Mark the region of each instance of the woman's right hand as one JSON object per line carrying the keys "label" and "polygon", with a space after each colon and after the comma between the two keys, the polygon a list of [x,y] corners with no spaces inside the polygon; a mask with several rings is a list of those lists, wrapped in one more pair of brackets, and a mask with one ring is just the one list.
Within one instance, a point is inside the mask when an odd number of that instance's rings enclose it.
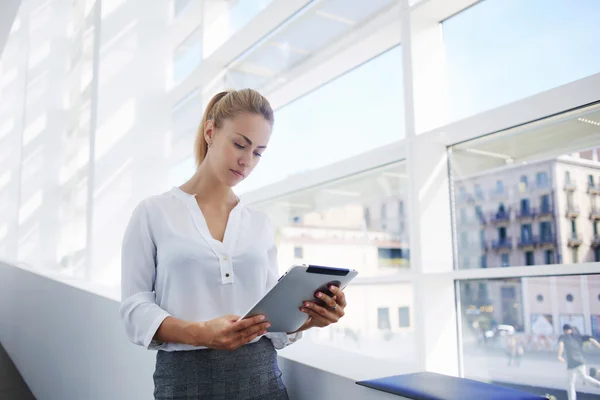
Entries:
{"label": "woman's right hand", "polygon": [[256,338],[267,333],[266,329],[271,326],[264,316],[257,316],[239,321],[240,316],[232,315],[227,315],[212,320],[196,324],[195,335],[199,343],[208,348],[224,350],[234,350],[250,342]]}

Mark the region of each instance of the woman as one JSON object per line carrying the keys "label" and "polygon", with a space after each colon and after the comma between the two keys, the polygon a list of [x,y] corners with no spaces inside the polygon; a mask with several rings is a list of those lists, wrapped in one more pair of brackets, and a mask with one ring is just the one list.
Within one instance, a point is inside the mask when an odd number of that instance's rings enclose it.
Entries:
{"label": "woman", "polygon": [[231,189],[250,174],[258,163],[269,142],[274,121],[273,112],[267,100],[256,91],[247,89],[219,93],[210,102],[202,119],[195,146],[197,170],[188,182],[165,193],[147,198],[136,207],[124,235],[122,251],[122,302],[120,311],[130,340],[147,348],[158,350],[154,375],[154,399],[288,399],[277,363],[276,351],[298,340],[306,329],[334,324],[343,316],[346,303],[344,293],[336,287],[332,287],[333,298],[321,293],[316,295],[327,303],[328,308],[319,307],[313,300],[298,306],[308,317],[307,322],[295,332],[281,333],[266,333],[270,323],[260,316],[238,322],[238,316],[259,299],[278,281],[278,271],[273,229],[266,215],[244,205]]}

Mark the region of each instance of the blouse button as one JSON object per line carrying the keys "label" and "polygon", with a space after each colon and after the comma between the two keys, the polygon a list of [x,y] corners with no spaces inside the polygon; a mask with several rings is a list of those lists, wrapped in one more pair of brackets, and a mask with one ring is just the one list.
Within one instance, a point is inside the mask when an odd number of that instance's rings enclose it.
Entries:
{"label": "blouse button", "polygon": [[224,257],[223,255],[223,260],[227,261],[228,259],[229,258],[225,255]]}
{"label": "blouse button", "polygon": [[228,274],[227,272],[225,276],[228,278],[230,276],[229,272]]}

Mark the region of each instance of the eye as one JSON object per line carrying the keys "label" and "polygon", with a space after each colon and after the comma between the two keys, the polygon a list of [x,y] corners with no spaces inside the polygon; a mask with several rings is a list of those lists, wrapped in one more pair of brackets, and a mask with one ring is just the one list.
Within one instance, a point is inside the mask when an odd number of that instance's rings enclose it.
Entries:
{"label": "eye", "polygon": [[239,149],[244,149],[245,147],[235,142],[234,141],[234,145]]}
{"label": "eye", "polygon": [[255,152],[254,154],[259,157],[262,157],[262,154],[260,153]]}

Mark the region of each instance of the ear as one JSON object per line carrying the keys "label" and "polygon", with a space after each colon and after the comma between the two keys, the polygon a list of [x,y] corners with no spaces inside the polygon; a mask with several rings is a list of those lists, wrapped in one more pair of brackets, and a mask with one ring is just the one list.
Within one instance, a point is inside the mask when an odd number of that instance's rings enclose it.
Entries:
{"label": "ear", "polygon": [[214,122],[211,120],[207,120],[205,124],[204,131],[204,135],[205,139],[208,144],[211,144],[213,140],[214,128]]}

